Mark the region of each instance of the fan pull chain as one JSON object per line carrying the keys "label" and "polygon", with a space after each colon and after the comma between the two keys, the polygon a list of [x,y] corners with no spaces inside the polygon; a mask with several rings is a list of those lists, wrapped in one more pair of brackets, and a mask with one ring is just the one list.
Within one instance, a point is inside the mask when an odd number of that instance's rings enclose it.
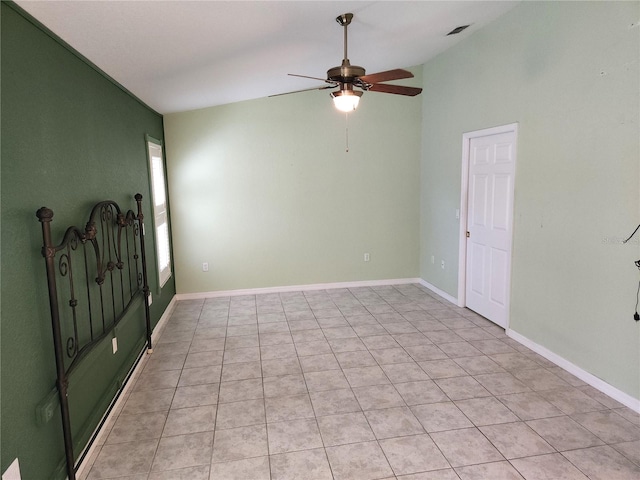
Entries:
{"label": "fan pull chain", "polygon": [[349,151],[349,145],[348,126],[348,113],[345,113],[345,127],[346,145],[346,153],[350,152]]}

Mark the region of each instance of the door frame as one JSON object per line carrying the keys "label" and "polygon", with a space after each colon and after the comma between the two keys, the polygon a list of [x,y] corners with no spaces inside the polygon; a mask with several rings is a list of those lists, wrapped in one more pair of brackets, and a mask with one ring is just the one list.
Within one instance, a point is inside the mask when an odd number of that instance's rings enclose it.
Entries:
{"label": "door frame", "polygon": [[[515,162],[517,162],[518,122],[509,124],[463,133],[462,148],[461,189],[460,212],[459,238],[458,305],[460,307],[466,307],[466,283],[467,237],[466,237],[468,217],[469,177],[470,149],[471,140],[475,138],[505,133],[514,133]],[[507,329],[509,324],[510,316],[509,308],[510,304],[511,280],[511,271],[509,277],[509,285],[507,285]],[[513,244],[513,218],[510,244],[511,258],[513,258],[512,252]],[[514,174],[514,216],[515,219],[515,172]]]}

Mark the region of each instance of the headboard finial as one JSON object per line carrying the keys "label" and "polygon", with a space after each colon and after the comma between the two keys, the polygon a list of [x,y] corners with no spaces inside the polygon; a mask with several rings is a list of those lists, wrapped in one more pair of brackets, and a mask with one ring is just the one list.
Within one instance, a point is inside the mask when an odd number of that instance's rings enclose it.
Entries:
{"label": "headboard finial", "polygon": [[49,222],[51,221],[54,214],[52,210],[46,207],[41,207],[41,208],[37,210],[36,215],[40,222]]}

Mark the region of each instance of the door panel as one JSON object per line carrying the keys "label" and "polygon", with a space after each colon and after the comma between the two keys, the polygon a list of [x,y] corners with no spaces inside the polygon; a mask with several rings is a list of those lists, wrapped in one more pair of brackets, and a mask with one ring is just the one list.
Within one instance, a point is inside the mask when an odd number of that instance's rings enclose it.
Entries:
{"label": "door panel", "polygon": [[509,211],[510,213],[510,200],[509,196],[511,191],[511,176],[503,174],[496,174],[494,178],[493,205],[493,221],[492,225],[494,230],[501,230],[506,232],[510,226]]}
{"label": "door panel", "polygon": [[507,252],[496,248],[492,248],[491,253],[490,271],[491,279],[491,288],[490,301],[495,304],[504,307],[506,304],[506,283],[508,280],[508,273],[506,269],[508,264]]}
{"label": "door panel", "polygon": [[478,244],[473,244],[471,248],[473,252],[472,259],[474,259],[470,263],[470,267],[469,278],[471,291],[476,295],[480,296],[484,296],[484,284],[485,278],[484,271],[485,259],[484,261],[485,253],[485,246]]}
{"label": "door panel", "polygon": [[473,178],[472,187],[473,208],[471,211],[472,224],[479,226],[486,226],[487,222],[487,211],[488,203],[487,199],[488,191],[488,177],[485,175],[477,175]]}

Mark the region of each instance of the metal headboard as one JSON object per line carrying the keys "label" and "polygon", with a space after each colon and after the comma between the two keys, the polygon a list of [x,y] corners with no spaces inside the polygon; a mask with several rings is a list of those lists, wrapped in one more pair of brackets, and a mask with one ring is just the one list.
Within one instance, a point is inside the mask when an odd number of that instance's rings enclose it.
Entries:
{"label": "metal headboard", "polygon": [[149,292],[146,263],[142,206],[142,194],[136,194],[137,214],[130,210],[124,213],[114,201],[101,201],[94,206],[84,229],[72,226],[67,229],[60,244],[56,245],[52,242],[51,223],[54,215],[51,209],[42,207],[35,213],[42,225],[43,243],[42,254],[45,258],[53,336],[57,378],[56,382],[61,410],[68,480],[75,480],[75,461],[73,449],[68,396],[69,374],[92,349],[112,332],[140,296],[144,301],[147,350],[152,352],[149,306]]}

